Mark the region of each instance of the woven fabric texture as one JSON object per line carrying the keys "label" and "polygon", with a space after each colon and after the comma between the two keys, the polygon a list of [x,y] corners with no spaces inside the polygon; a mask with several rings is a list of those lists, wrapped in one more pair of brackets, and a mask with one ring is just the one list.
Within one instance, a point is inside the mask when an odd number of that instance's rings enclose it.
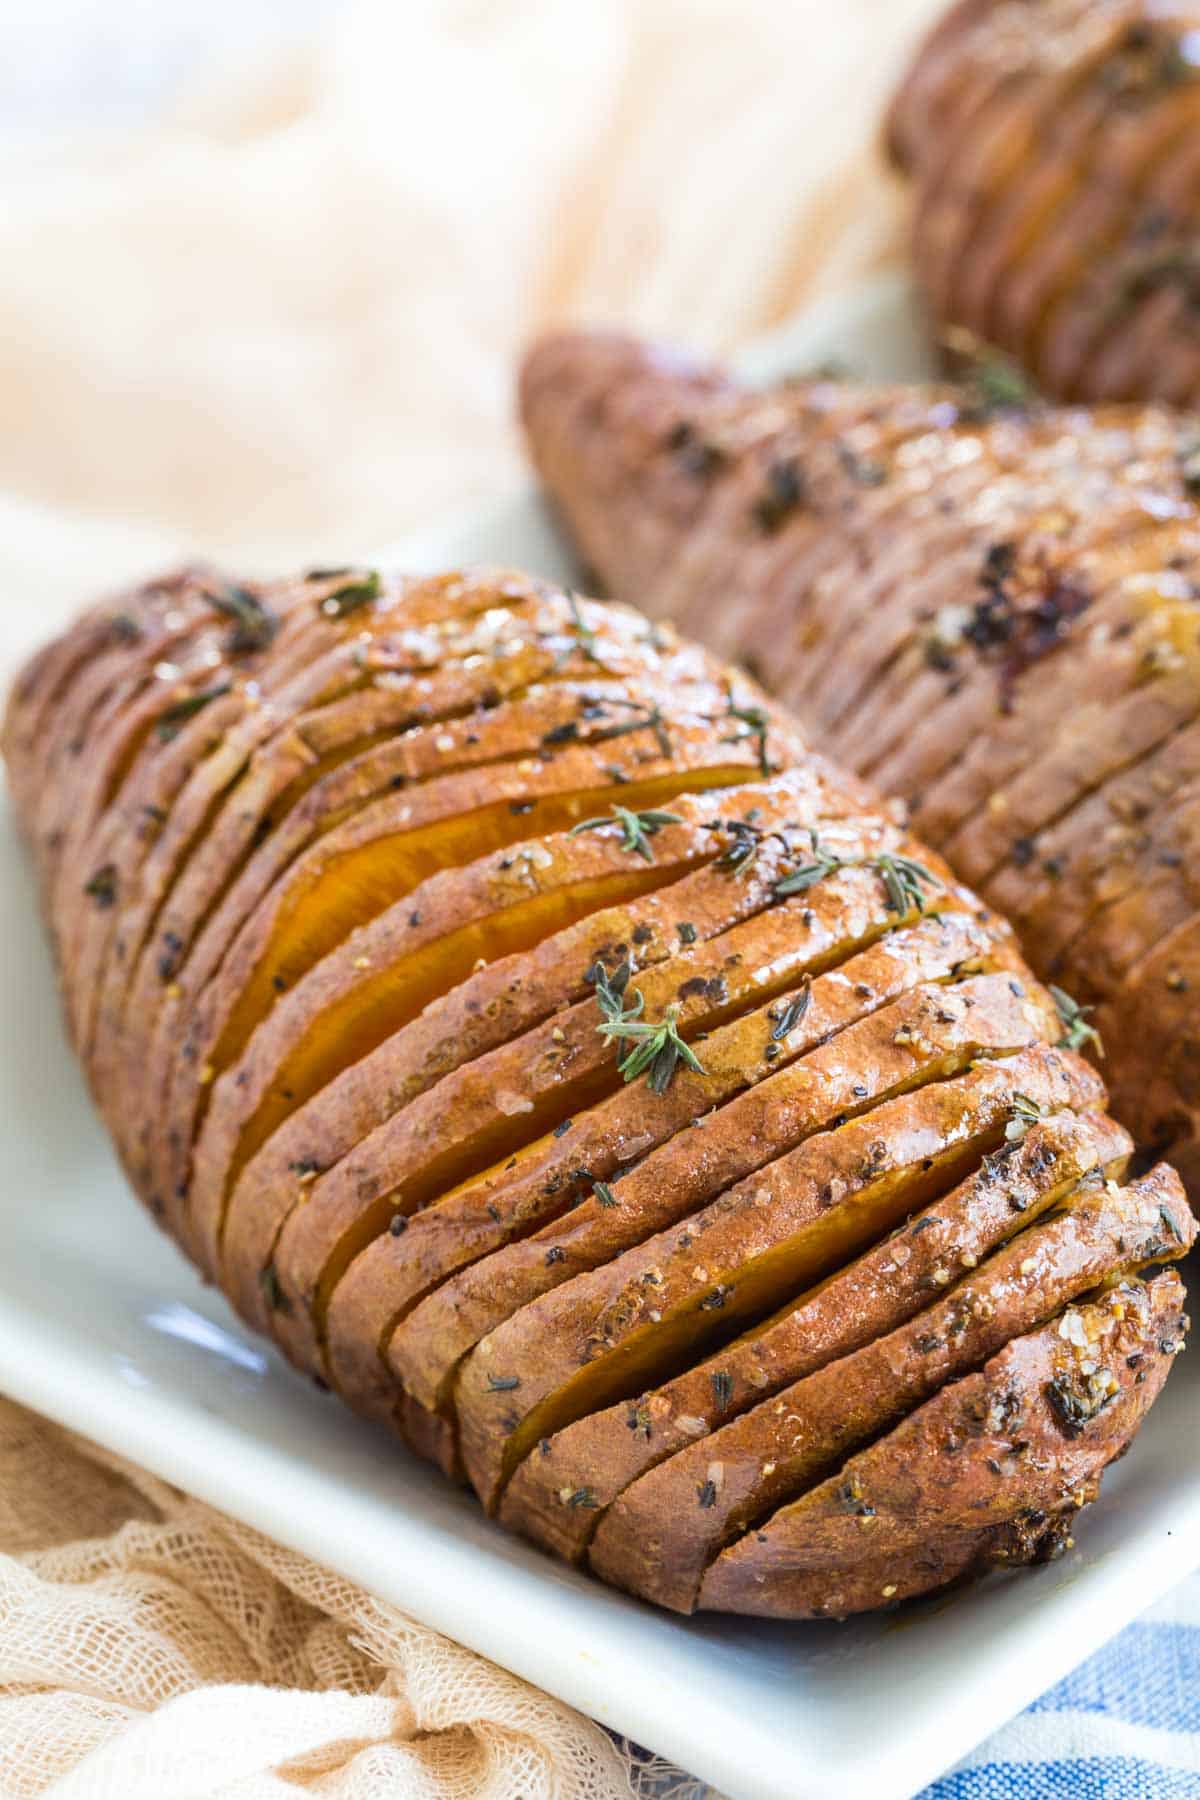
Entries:
{"label": "woven fabric texture", "polygon": [[626,1800],[632,1795],[687,1796],[693,1784],[629,1750],[572,1711],[331,1573],[7,1401],[0,1401],[0,1797],[18,1800],[282,1800],[299,1792],[340,1800]]}

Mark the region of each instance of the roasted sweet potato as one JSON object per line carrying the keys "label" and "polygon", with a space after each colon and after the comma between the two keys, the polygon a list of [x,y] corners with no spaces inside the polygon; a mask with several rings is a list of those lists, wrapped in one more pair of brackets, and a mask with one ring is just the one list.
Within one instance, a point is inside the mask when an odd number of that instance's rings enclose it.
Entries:
{"label": "roasted sweet potato", "polygon": [[[34,843],[70,1021],[98,1102],[138,1192],[241,1312],[294,1360],[537,1539],[668,1605],[836,1611],[902,1591],[901,1559],[883,1531],[822,1598],[793,1575],[764,1597],[746,1525],[793,1540],[791,1520],[874,1432],[918,1434],[899,1461],[920,1472],[925,1418],[974,1380],[990,1395],[998,1357],[1048,1358],[1032,1330],[1085,1290],[1112,1289],[1094,1316],[1107,1333],[1132,1268],[1181,1255],[1192,1234],[1170,1174],[1122,1188],[1131,1141],[1107,1116],[1099,1074],[1076,1054],[1083,1017],[1029,974],[1011,932],[858,780],[823,762],[757,687],[665,629],[503,571],[401,582],[356,568],[252,587],[196,570],[94,612],[17,683],[4,732],[20,819]],[[879,592],[901,626],[905,503],[849,469],[846,453],[901,457],[910,430],[929,438],[939,400],[849,396],[823,383],[811,409],[821,448],[811,491],[833,506],[846,479],[877,499],[854,523],[897,543]],[[979,1472],[968,1458],[923,1585],[1057,1536],[1063,1507],[1043,1464],[1007,1491],[1020,1516],[970,1517]],[[786,541],[826,583],[844,564],[770,457],[794,452],[796,421],[781,407],[752,481],[729,489],[726,523],[769,481],[770,500],[750,521],[773,610],[788,606]],[[716,445],[684,439],[671,395],[643,412],[636,392],[615,398],[613,426],[676,437],[638,553],[668,571],[672,530],[698,521],[694,482],[723,481]],[[1134,1395],[1060,1385],[1062,1406],[1113,1403],[1076,1455],[1055,1462],[1075,1503],[1095,1493],[1104,1463],[1125,1448],[1162,1370]],[[763,1442],[756,1480],[730,1483],[694,1514],[695,1469]],[[780,1399],[814,1421],[813,1452],[775,1449]],[[1155,828],[1188,813],[1189,762],[1155,751],[1175,784]],[[1174,1309],[1178,1295],[1163,1276],[1152,1290],[1128,1288],[1128,1316]],[[629,1526],[660,1487],[679,1521],[664,1533]],[[1167,931],[1187,887],[1164,879],[1157,915]],[[738,394],[717,377],[706,389],[735,425]]]}
{"label": "roasted sweet potato", "polygon": [[[893,103],[887,138],[894,159],[913,182],[913,264],[938,325],[967,329],[1026,364],[1048,393],[1071,400],[1161,398],[1192,406],[1197,402],[1196,231],[1199,222],[1196,147],[1200,103],[1193,40],[1200,14],[1186,6],[1165,10],[1138,0],[1089,7],[1076,0],[1053,0],[1034,9],[995,5],[970,16],[958,12],[922,46]],[[994,100],[959,113],[957,130],[944,125],[953,94],[988,89]]]}
{"label": "roasted sweet potato", "polygon": [[[609,335],[578,333],[534,347],[522,372],[521,407],[534,460],[587,557],[607,583],[747,660],[800,715],[818,746],[908,803],[913,828],[991,903],[1015,917],[1034,968],[1080,1005],[1100,1008],[1108,1028],[1105,1046],[1128,1126],[1155,1154],[1200,1140],[1200,1083],[1189,1081],[1165,1018],[1143,1008],[1136,1033],[1122,1028],[1121,998],[1159,942],[1185,929],[1196,908],[1194,770],[1200,702],[1194,595],[1200,571],[1199,469],[1193,424],[1159,406],[1049,407],[986,362],[954,386],[883,389],[795,379],[763,392]],[[1023,49],[1057,18],[1067,54],[1060,71],[1075,123],[1096,113],[1096,80],[1111,68],[1140,95],[1141,62],[1176,26],[1161,19],[1136,55],[1127,41],[1125,4],[1093,17],[1058,0],[1046,9],[990,8],[941,32],[917,87],[952,141],[969,139],[978,106],[997,135],[1026,132],[1040,100]],[[1023,215],[1016,191],[975,190],[971,155],[958,163],[947,157],[928,200],[962,223],[970,213],[1010,238]],[[699,496],[668,550],[678,511],[658,515],[654,568],[637,566],[640,513],[654,502],[653,471],[680,464],[683,443],[708,445],[708,457],[684,462]],[[999,12],[1012,19],[1018,51],[1012,63],[954,71],[959,44]],[[901,102],[892,137],[910,158],[925,126]],[[1063,153],[1073,182],[1091,125]],[[1075,1042],[1090,1042],[1088,1020],[1067,1000]],[[670,416],[676,425],[655,443],[645,422]],[[577,412],[581,391],[609,398]]]}

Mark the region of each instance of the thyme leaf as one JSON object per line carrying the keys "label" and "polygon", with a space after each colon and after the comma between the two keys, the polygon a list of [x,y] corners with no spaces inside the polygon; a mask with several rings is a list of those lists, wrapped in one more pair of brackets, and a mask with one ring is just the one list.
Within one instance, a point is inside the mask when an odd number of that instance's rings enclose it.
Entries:
{"label": "thyme leaf", "polygon": [[811,998],[811,976],[805,976],[803,984],[799,992],[793,995],[776,1021],[771,1033],[771,1040],[776,1043],[787,1037],[801,1021],[808,1009]]}
{"label": "thyme leaf", "polygon": [[1016,1090],[1010,1102],[1010,1117],[1005,1127],[1005,1139],[1010,1144],[1017,1144],[1023,1141],[1031,1126],[1041,1120],[1042,1114],[1040,1105],[1025,1094]]}
{"label": "thyme leaf", "polygon": [[595,630],[588,626],[583,616],[577,594],[569,590],[566,596],[572,622],[572,632],[584,657],[591,662],[600,663],[601,659],[596,647],[597,637]]}
{"label": "thyme leaf", "polygon": [[934,884],[935,876],[925,865],[913,859],[884,853],[872,860],[883,882],[889,909],[902,917],[911,910],[924,912],[925,884]]}
{"label": "thyme leaf", "polygon": [[731,841],[716,859],[715,867],[739,874],[755,861],[765,837],[761,829],[746,819],[733,818],[726,820],[714,820],[707,829],[728,833]]}
{"label": "thyme leaf", "polygon": [[756,705],[737,706],[730,693],[728,704],[728,717],[739,723],[742,728],[732,733],[722,741],[735,743],[751,737],[757,740],[759,766],[764,777],[770,775],[771,769],[768,754],[768,733],[770,725],[769,715],[764,708]]}
{"label": "thyme leaf", "polygon": [[609,816],[600,816],[582,821],[570,829],[568,835],[572,836],[616,823],[620,825],[623,833],[621,847],[625,851],[638,855],[651,864],[655,860],[649,840],[664,827],[682,822],[680,815],[658,810],[638,812],[613,804]]}
{"label": "thyme leaf", "polygon": [[1093,1047],[1097,1056],[1104,1057],[1104,1048],[1099,1032],[1088,1022],[1094,1007],[1082,1006],[1060,987],[1049,983],[1049,991],[1054,1001],[1063,1029],[1063,1034],[1058,1041],[1059,1046],[1078,1051],[1089,1045]]}
{"label": "thyme leaf", "polygon": [[847,864],[846,860],[834,854],[822,851],[814,832],[811,859],[799,864],[775,884],[773,892],[777,898],[784,898],[807,891],[816,884]]}
{"label": "thyme leaf", "polygon": [[605,704],[611,706],[622,706],[630,708],[635,715],[627,720],[607,727],[592,735],[592,743],[599,743],[614,740],[647,729],[653,731],[663,757],[670,757],[672,746],[664,716],[658,706],[617,697],[607,697]]}

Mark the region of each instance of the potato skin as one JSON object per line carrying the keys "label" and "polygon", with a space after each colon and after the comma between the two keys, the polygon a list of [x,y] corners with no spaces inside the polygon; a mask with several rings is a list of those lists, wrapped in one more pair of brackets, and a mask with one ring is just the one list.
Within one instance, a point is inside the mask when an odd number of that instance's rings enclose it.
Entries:
{"label": "potato skin", "polygon": [[[34,844],[72,1030],[122,1159],[145,1202],[245,1316],[305,1368],[528,1534],[580,1561],[595,1530],[595,1566],[668,1606],[694,1605],[701,1580],[721,1583],[747,1496],[695,1527],[687,1503],[664,1556],[652,1502],[633,1568],[610,1553],[621,1524],[660,1483],[687,1491],[732,1434],[755,1445],[777,1393],[811,1408],[844,1368],[861,1371],[855,1413],[901,1434],[954,1390],[940,1386],[1073,1297],[1080,1282],[1122,1277],[1147,1244],[1166,1262],[1187,1247],[1173,1176],[1151,1177],[1157,1204],[1117,1242],[1110,1226],[1131,1141],[1105,1114],[1100,1076],[1069,1047],[1080,1022],[1025,966],[1012,934],[862,781],[823,761],[751,680],[621,606],[606,608],[503,570],[399,581],[349,567],[252,587],[210,570],[186,571],[94,609],[18,681],[3,733],[22,825]],[[882,456],[932,424],[938,402],[845,397],[826,384],[814,406],[823,448],[813,492],[837,498],[840,429]],[[938,1301],[949,1256],[970,1270],[945,1303],[1010,1274],[1005,1302],[920,1375],[881,1373]],[[1036,1528],[1028,1517],[946,1529],[937,1567],[944,1578],[1059,1531],[1060,1494]],[[781,1531],[861,1438],[828,1429],[823,1454],[769,1493]],[[1125,1448],[1144,1406],[1130,1400],[1069,1470],[1073,1502],[1095,1495],[1104,1462]],[[774,522],[823,581],[840,565],[776,478]],[[693,485],[708,452],[679,441],[656,491],[676,519],[696,521]],[[895,546],[889,581],[912,566],[896,495],[870,509]],[[1036,1309],[1013,1235],[1056,1248]],[[853,1574],[863,1594],[891,1579],[884,1537],[862,1546]],[[772,529],[760,565],[774,607],[784,607],[787,567]],[[669,404],[630,412],[647,450],[679,423]],[[606,1482],[561,1488],[607,1442]],[[1190,890],[1165,875],[1155,891],[1165,921]],[[666,530],[642,533],[640,553],[670,562]],[[794,1577],[785,1578],[767,1609],[799,1611]],[[662,1436],[645,1453],[640,1393]],[[951,1481],[949,1516],[971,1502]],[[755,1571],[746,1609],[763,1610]]]}
{"label": "potato skin", "polygon": [[[803,1499],[790,1504],[721,1553],[700,1587],[699,1608],[783,1617],[837,1617],[908,1599],[966,1571],[1044,1559],[1065,1547],[1071,1519],[1128,1426],[1155,1399],[1186,1332],[1182,1284],[1172,1271],[1145,1285],[1121,1284],[1094,1304],[1070,1308],[1060,1319],[1012,1341],[978,1373],[948,1386],[892,1432]],[[1099,1406],[1079,1366],[1088,1361],[1088,1341],[1101,1345],[1114,1387]],[[858,1567],[864,1537],[872,1563]]]}

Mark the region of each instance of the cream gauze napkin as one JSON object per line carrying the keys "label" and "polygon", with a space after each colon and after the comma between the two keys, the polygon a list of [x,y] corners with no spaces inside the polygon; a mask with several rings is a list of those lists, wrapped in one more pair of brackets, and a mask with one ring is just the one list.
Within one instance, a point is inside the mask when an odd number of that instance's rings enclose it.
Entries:
{"label": "cream gauze napkin", "polygon": [[[515,356],[539,327],[564,318],[626,323],[712,349],[728,348],[899,253],[900,206],[873,153],[879,111],[931,0],[393,0],[347,10],[320,43],[261,69],[240,70],[152,130],[90,137],[5,157],[0,179],[0,667],[3,671],[96,589],[196,551],[262,570],[356,555],[521,479],[510,401]],[[76,1800],[256,1800],[304,1791],[342,1800],[628,1794],[625,1762],[592,1725],[313,1566],[0,1402],[0,1794]]]}

